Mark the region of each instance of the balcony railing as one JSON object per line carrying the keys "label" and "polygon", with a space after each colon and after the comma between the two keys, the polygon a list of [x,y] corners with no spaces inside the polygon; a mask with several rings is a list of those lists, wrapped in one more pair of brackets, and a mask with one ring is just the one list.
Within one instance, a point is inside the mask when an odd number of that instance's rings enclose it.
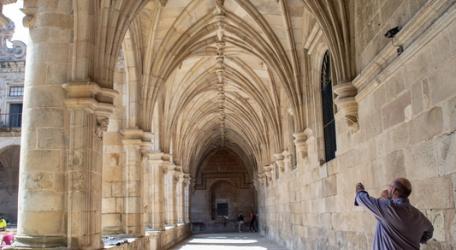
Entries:
{"label": "balcony railing", "polygon": [[22,113],[12,113],[8,114],[0,114],[0,129],[10,129],[19,128],[21,127],[22,117]]}

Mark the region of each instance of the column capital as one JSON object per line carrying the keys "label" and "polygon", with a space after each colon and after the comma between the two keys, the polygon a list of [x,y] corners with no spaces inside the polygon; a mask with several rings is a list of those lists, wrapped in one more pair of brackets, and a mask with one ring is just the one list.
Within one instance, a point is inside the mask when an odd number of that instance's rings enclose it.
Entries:
{"label": "column capital", "polygon": [[125,140],[138,140],[142,142],[144,137],[144,131],[140,129],[136,128],[129,128],[127,129],[122,129],[120,132],[120,133]]}
{"label": "column capital", "polygon": [[66,95],[65,105],[69,108],[87,108],[92,110],[92,111],[101,115],[106,114],[107,117],[113,112],[114,108],[113,104],[114,100],[119,94],[118,92],[112,89],[102,88],[95,82],[71,82],[65,83],[62,86],[65,91]]}
{"label": "column capital", "polygon": [[353,85],[352,81],[344,81],[346,82],[341,82],[333,86],[333,90],[337,96],[334,101],[339,110],[346,119],[348,124],[350,128],[354,131],[358,130],[358,104],[355,98],[357,94],[357,88]]}
{"label": "column capital", "polygon": [[284,157],[283,153],[277,153],[273,154],[273,157],[274,161],[279,161],[284,159]]}
{"label": "column capital", "polygon": [[118,95],[117,91],[110,89],[102,88],[97,84],[93,82],[72,82],[68,83],[64,83],[62,86],[66,93],[65,105],[67,109],[82,109],[90,113],[95,113],[97,125],[96,134],[100,139],[104,133],[108,129],[109,119],[114,110],[113,100]]}
{"label": "column capital", "polygon": [[279,167],[280,171],[283,172],[285,171],[284,159],[284,155],[281,153],[275,153],[277,154],[273,154],[273,158],[275,162]]}
{"label": "column capital", "polygon": [[306,128],[304,131],[298,132],[294,134],[293,135],[295,139],[294,141],[296,148],[297,151],[301,153],[302,158],[306,158],[307,156],[308,149],[307,142],[308,138],[310,138],[311,137],[313,133],[311,129],[310,128]]}

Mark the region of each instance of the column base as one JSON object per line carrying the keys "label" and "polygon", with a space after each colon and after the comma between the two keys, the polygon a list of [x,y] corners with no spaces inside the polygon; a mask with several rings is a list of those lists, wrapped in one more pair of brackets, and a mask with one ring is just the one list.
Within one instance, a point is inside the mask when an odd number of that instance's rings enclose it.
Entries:
{"label": "column base", "polygon": [[25,236],[19,235],[15,237],[15,241],[12,246],[8,249],[20,250],[41,249],[64,250],[68,249],[66,245],[67,241],[65,237],[59,236]]}

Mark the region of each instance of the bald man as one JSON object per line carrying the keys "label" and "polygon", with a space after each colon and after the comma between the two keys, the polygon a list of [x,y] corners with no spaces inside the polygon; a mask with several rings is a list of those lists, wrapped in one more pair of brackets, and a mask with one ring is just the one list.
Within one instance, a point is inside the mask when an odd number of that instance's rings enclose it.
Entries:
{"label": "bald man", "polygon": [[377,219],[377,225],[372,249],[377,250],[399,250],[420,249],[420,243],[425,243],[432,238],[434,228],[431,223],[420,211],[410,204],[408,198],[412,191],[412,187],[410,181],[404,178],[396,178],[389,186],[388,190],[382,191],[382,197],[378,199],[369,196],[361,182],[356,185],[356,192],[355,205],[358,206],[358,204],[367,208]]}

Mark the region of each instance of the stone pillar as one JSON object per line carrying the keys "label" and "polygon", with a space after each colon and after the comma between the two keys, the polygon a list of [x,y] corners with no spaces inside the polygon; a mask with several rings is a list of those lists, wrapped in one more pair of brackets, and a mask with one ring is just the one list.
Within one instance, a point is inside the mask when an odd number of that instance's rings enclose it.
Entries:
{"label": "stone pillar", "polygon": [[176,188],[175,179],[175,169],[174,165],[169,165],[167,169],[166,168],[165,179],[165,186],[166,188],[165,193],[166,213],[166,217],[165,224],[168,226],[176,226],[175,205],[176,198],[175,195]]}
{"label": "stone pillar", "polygon": [[130,129],[122,131],[123,138],[122,142],[124,147],[125,160],[124,175],[124,183],[125,191],[123,224],[125,233],[140,236],[144,235],[144,221],[143,202],[144,198],[143,191],[143,187],[144,169],[142,163],[142,156],[141,151],[143,143],[142,139],[143,137],[143,131],[136,129]]}
{"label": "stone pillar", "polygon": [[[103,134],[107,129],[109,117],[114,109],[112,102],[116,94],[113,90],[104,89],[100,88],[97,84],[89,82],[75,83],[64,84],[67,95],[65,103],[67,110],[67,120],[68,124],[66,125],[68,138],[66,167],[65,178],[67,190],[67,224],[68,246],[72,248],[83,249],[97,249],[102,247],[101,240],[101,202],[102,196],[101,192],[102,178],[102,152]],[[104,100],[111,100],[108,102],[99,102],[94,96]]]}
{"label": "stone pillar", "polygon": [[290,164],[292,164],[291,155],[286,149],[285,152],[284,150],[282,154],[283,156],[283,163],[285,171],[290,170],[292,169],[292,165]]}
{"label": "stone pillar", "polygon": [[269,186],[272,184],[273,178],[273,166],[271,165],[266,165],[264,168],[264,173],[266,181],[266,185]]}
{"label": "stone pillar", "polygon": [[[25,79],[20,161],[19,188],[18,200],[19,204],[17,234],[14,246],[18,248],[25,247],[32,248],[65,247],[67,243],[66,231],[65,182],[64,177],[65,165],[64,104],[65,97],[62,84],[68,81],[67,74],[69,67],[72,33],[72,26],[71,1],[65,1],[59,9],[49,3],[38,4],[34,1],[25,1],[24,9],[28,14],[24,19],[34,19],[34,25],[30,27],[30,43],[27,49],[27,58]],[[48,34],[60,34],[57,36],[52,36]]]}
{"label": "stone pillar", "polygon": [[177,198],[176,205],[177,224],[184,224],[184,175],[181,171],[180,173],[176,173],[176,180],[177,178],[176,185],[176,200]]}
{"label": "stone pillar", "polygon": [[164,174],[169,164],[169,156],[165,154],[161,153],[147,153],[148,159],[148,184],[149,182],[148,192],[149,210],[148,208],[149,218],[147,225],[149,231],[160,231],[164,230],[164,225],[165,219],[164,215],[165,207],[164,195],[165,191],[165,179],[164,181],[165,174]]}
{"label": "stone pillar", "polygon": [[188,174],[187,174],[185,175],[184,176],[184,186],[183,184],[184,192],[184,208],[183,206],[184,212],[183,210],[184,223],[186,224],[190,223],[190,200],[190,178]]}

